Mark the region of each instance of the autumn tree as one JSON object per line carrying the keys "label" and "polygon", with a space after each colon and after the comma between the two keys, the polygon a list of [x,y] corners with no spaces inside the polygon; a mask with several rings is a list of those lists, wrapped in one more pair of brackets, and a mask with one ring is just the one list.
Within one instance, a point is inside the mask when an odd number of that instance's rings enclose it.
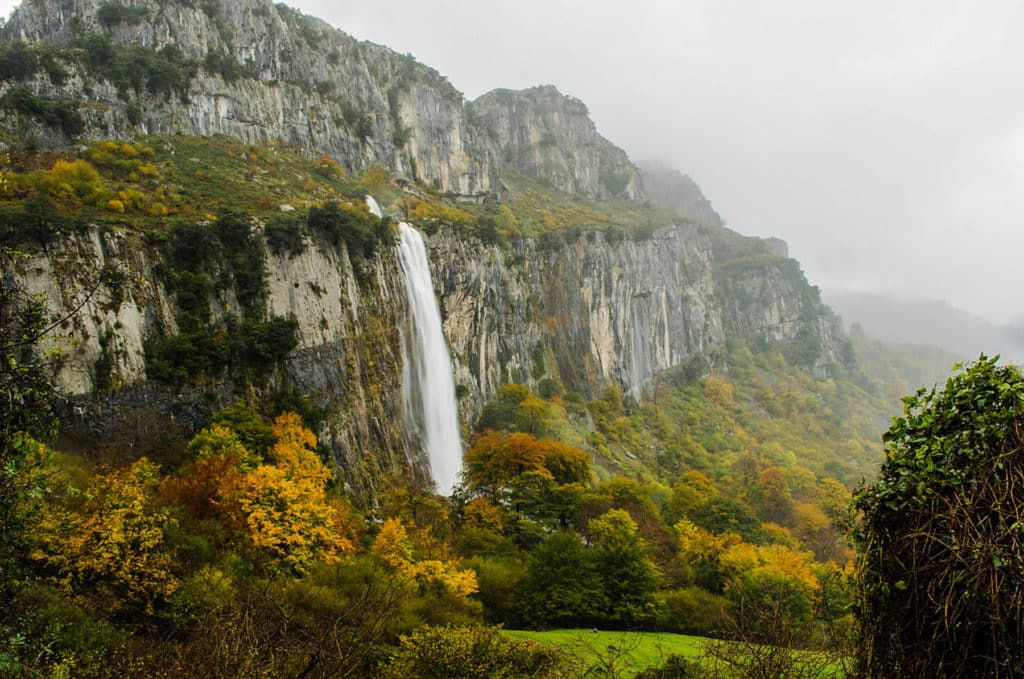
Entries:
{"label": "autumn tree", "polygon": [[313,560],[334,561],[356,549],[345,531],[345,507],[327,500],[325,484],[332,474],[315,453],[316,437],[302,425],[301,417],[294,413],[285,413],[278,417],[272,428],[274,442],[269,455],[275,464],[261,464],[246,475],[239,496],[239,505],[246,518],[249,536],[254,546],[270,554],[272,558],[298,571],[305,570]]}
{"label": "autumn tree", "polygon": [[51,506],[40,518],[35,530],[37,543],[29,556],[52,573],[56,582],[73,592],[82,593],[92,590],[101,594],[105,605],[115,608],[133,605],[150,613],[178,587],[178,581],[171,570],[172,558],[165,535],[176,523],[168,509],[156,503],[160,470],[145,458],[141,458],[129,467],[97,475],[82,495],[69,493],[66,505]]}
{"label": "autumn tree", "polygon": [[530,434],[500,432],[489,429],[477,438],[464,456],[463,475],[467,489],[491,500],[495,505],[506,507],[513,515],[513,519],[523,519],[546,526],[567,526],[582,487],[590,478],[589,454],[577,448],[548,438],[537,438]]}
{"label": "autumn tree", "polygon": [[457,561],[438,554],[423,554],[424,550],[415,544],[414,537],[421,537],[421,546],[426,536],[416,535],[415,526],[406,526],[398,518],[392,518],[385,521],[374,541],[371,550],[392,573],[420,587],[439,587],[457,600],[464,602],[466,598],[477,590],[476,574],[471,570],[460,569]]}

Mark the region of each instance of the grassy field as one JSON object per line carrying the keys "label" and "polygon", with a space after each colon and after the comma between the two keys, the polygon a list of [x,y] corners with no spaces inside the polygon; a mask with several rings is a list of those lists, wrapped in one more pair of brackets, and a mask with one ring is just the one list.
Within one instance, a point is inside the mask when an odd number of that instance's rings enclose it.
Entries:
{"label": "grassy field", "polygon": [[522,638],[533,639],[543,644],[557,647],[576,655],[587,668],[598,667],[615,670],[618,676],[629,677],[646,668],[663,665],[669,655],[674,654],[692,658],[700,654],[705,638],[680,634],[651,632],[593,631],[586,629],[563,629],[544,631],[529,631],[505,630],[506,634]]}

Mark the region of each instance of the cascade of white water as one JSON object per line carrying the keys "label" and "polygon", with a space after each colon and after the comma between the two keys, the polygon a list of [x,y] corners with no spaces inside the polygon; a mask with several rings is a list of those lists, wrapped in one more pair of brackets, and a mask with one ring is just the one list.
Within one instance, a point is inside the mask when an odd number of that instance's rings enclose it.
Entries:
{"label": "cascade of white water", "polygon": [[[419,232],[404,222],[399,224],[400,233],[399,256],[406,284],[411,321],[410,336],[405,339],[407,347],[403,375],[403,390],[407,408],[421,434],[428,456],[434,481],[440,494],[450,495],[461,470],[462,447],[458,424],[455,390],[450,356],[443,333],[440,312],[434,293],[424,241]],[[367,204],[371,212],[380,216],[380,209],[374,198],[367,196]]]}

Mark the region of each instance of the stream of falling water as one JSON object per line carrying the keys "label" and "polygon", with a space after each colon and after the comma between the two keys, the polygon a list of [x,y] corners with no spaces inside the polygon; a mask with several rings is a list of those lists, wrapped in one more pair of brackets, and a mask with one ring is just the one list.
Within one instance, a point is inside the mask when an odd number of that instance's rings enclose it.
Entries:
{"label": "stream of falling water", "polygon": [[[434,292],[424,240],[419,232],[406,223],[401,221],[398,251],[406,286],[411,321],[409,334],[405,339],[403,370],[403,392],[408,412],[423,441],[429,460],[433,479],[440,494],[450,495],[461,471],[462,451],[451,359],[443,333],[440,311]],[[368,195],[366,204],[375,215],[381,216],[380,206]]]}

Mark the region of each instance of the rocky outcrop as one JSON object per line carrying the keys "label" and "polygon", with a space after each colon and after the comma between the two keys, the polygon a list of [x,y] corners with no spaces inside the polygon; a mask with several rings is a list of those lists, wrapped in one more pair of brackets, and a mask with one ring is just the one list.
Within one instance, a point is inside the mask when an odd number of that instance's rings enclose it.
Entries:
{"label": "rocky outcrop", "polygon": [[471,118],[479,121],[498,147],[505,168],[548,183],[564,192],[598,198],[622,197],[635,199],[644,196],[639,173],[625,152],[599,134],[584,103],[575,98],[563,95],[554,87],[549,85],[518,91],[500,89],[489,92],[469,104]]}
{"label": "rocky outcrop", "polygon": [[[54,317],[78,309],[56,333],[47,337],[47,349],[60,351],[63,359],[55,380],[71,405],[63,427],[92,439],[123,435],[125,423],[154,415],[153,420],[176,424],[186,436],[204,424],[211,412],[240,398],[266,399],[283,387],[295,388],[326,414],[319,439],[331,449],[337,466],[354,492],[367,491],[381,471],[400,469],[426,480],[430,474],[419,443],[403,423],[401,326],[406,314],[406,296],[401,270],[392,251],[384,250],[357,272],[344,249],[310,241],[302,253],[291,257],[266,251],[267,291],[265,303],[266,315],[296,319],[298,344],[283,364],[269,373],[252,380],[204,377],[183,385],[169,386],[146,381],[146,342],[178,332],[174,300],[160,272],[161,254],[137,237],[89,230],[31,258],[20,274],[29,292],[44,295]],[[232,292],[224,291],[210,304],[215,316],[241,312]],[[119,272],[117,286],[100,284],[104,270]],[[141,439],[132,445],[149,445]]]}
{"label": "rocky outcrop", "polygon": [[699,187],[691,178],[670,165],[660,161],[646,161],[638,164],[648,198],[669,208],[682,218],[693,223],[711,226],[723,226],[723,221]]}
{"label": "rocky outcrop", "polygon": [[[85,123],[82,137],[127,139],[143,134],[227,135],[249,142],[281,141],[336,158],[350,170],[361,170],[376,162],[411,179],[418,179],[465,198],[480,198],[499,190],[496,159],[489,138],[464,119],[462,95],[434,70],[382,46],[359,41],[325,23],[268,0],[233,0],[229,2],[199,2],[139,0],[128,5],[97,0],[59,0],[22,3],[0,34],[5,40],[40,41],[72,48],[57,59],[66,77],[53,79],[44,68],[24,83],[9,79],[0,85],[0,96],[24,85],[41,98],[74,102]],[[172,93],[147,74],[142,87],[124,87],[106,64],[98,67],[84,57],[106,37],[119,49],[139,49],[181,59],[186,83],[182,91]],[[70,145],[72,140],[37,122],[7,110],[3,126],[33,135],[39,147]]]}

